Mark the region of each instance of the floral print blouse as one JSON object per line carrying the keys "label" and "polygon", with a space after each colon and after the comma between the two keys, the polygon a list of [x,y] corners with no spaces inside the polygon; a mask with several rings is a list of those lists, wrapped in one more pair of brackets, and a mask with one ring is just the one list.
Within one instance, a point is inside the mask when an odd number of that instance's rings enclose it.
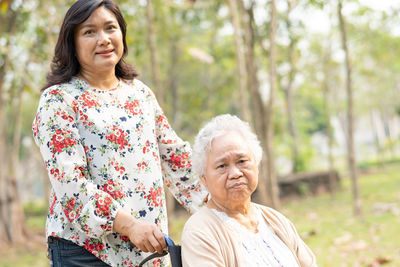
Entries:
{"label": "floral print blouse", "polygon": [[[163,232],[167,233],[167,218],[163,182],[178,200],[189,212],[195,211],[206,200],[206,190],[191,172],[191,152],[190,145],[179,138],[170,126],[150,89],[139,80],[127,81],[121,80],[120,86],[113,90],[102,91],[92,88],[85,82],[73,76],[70,82],[56,85],[46,89],[41,96],[37,114],[33,123],[33,135],[36,143],[40,148],[51,182],[51,192],[46,227],[46,235],[64,238],[82,246],[103,261],[112,266],[136,266],[147,254],[134,247],[129,246],[129,238],[113,231],[113,221],[118,210],[122,207],[136,218],[157,224]],[[147,266],[168,266],[168,259],[156,259]]]}

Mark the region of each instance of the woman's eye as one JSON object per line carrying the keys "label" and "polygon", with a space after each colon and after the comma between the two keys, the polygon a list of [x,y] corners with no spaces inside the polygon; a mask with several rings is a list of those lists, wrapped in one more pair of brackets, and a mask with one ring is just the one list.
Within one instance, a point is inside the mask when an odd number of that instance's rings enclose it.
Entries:
{"label": "woman's eye", "polygon": [[218,165],[217,168],[217,169],[221,169],[225,167],[225,164],[220,164],[222,165]]}
{"label": "woman's eye", "polygon": [[113,30],[118,28],[114,25],[109,25],[107,29],[112,30]]}
{"label": "woman's eye", "polygon": [[95,31],[92,30],[88,30],[84,32],[84,35],[88,35],[93,33]]}

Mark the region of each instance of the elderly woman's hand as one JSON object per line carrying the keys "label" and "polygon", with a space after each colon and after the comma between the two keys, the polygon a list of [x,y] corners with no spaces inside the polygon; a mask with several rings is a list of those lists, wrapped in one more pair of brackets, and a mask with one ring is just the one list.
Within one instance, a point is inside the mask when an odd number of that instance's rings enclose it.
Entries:
{"label": "elderly woman's hand", "polygon": [[138,220],[125,211],[120,209],[117,214],[114,223],[113,227],[115,231],[120,233],[129,237],[130,241],[138,248],[144,252],[154,252],[156,251],[161,254],[167,247],[163,234],[157,226],[153,223]]}

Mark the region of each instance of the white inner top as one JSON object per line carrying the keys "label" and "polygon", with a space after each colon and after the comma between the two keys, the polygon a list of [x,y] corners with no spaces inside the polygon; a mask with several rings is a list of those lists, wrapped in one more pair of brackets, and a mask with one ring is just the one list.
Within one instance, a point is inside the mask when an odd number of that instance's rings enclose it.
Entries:
{"label": "white inner top", "polygon": [[264,219],[259,209],[253,206],[259,223],[257,228],[258,232],[254,233],[249,230],[234,219],[228,216],[226,213],[211,209],[224,223],[236,231],[239,235],[242,243],[243,253],[245,260],[245,266],[250,267],[257,267],[255,266],[264,267],[270,266],[277,267],[277,266],[284,267],[297,267],[299,266],[292,252],[274,232]]}

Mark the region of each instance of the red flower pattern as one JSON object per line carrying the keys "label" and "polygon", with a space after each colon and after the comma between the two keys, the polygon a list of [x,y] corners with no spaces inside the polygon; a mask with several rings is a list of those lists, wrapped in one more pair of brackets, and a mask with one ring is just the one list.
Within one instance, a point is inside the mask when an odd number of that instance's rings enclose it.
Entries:
{"label": "red flower pattern", "polygon": [[127,100],[124,107],[127,110],[132,114],[135,115],[140,115],[142,114],[142,110],[141,110],[139,101],[137,100]]}
{"label": "red flower pattern", "polygon": [[170,127],[167,119],[164,114],[163,114],[159,116],[156,122],[157,125],[159,125],[159,127],[169,129]]}
{"label": "red flower pattern", "polygon": [[70,131],[63,131],[59,129],[57,129],[52,137],[52,138],[49,145],[52,147],[52,152],[55,153],[60,153],[64,151],[68,150],[68,148],[72,147],[77,144],[77,141],[73,139]]}
{"label": "red flower pattern", "polygon": [[121,129],[120,130],[117,126],[113,126],[112,131],[113,129],[113,132],[109,134],[106,135],[106,139],[113,143],[117,145],[119,150],[123,150],[125,146],[131,146],[131,144],[128,144],[128,140],[127,138],[128,134]]}
{"label": "red flower pattern", "polygon": [[189,153],[183,153],[175,154],[177,153],[172,153],[169,160],[173,165],[173,168],[178,168],[191,167],[191,163],[192,162],[188,161],[189,155]]}
{"label": "red flower pattern", "polygon": [[96,240],[86,239],[84,245],[85,249],[92,253],[96,255],[99,255],[99,251],[100,253],[104,248],[104,244]]}
{"label": "red flower pattern", "polygon": [[75,197],[71,197],[67,202],[67,203],[63,205],[65,214],[67,219],[71,222],[72,222],[80,216],[80,211],[82,210],[83,206],[76,202],[76,198]]}
{"label": "red flower pattern", "polygon": [[161,197],[162,193],[162,189],[161,187],[155,188],[151,187],[153,188],[150,188],[150,192],[147,196],[148,202],[149,200],[149,205],[153,207],[155,206],[158,207],[162,206],[162,202],[163,204]]}
{"label": "red flower pattern", "polygon": [[94,107],[98,107],[101,105],[96,100],[92,98],[91,93],[89,90],[86,90],[79,98],[79,99],[83,104],[85,107],[90,108]]}

